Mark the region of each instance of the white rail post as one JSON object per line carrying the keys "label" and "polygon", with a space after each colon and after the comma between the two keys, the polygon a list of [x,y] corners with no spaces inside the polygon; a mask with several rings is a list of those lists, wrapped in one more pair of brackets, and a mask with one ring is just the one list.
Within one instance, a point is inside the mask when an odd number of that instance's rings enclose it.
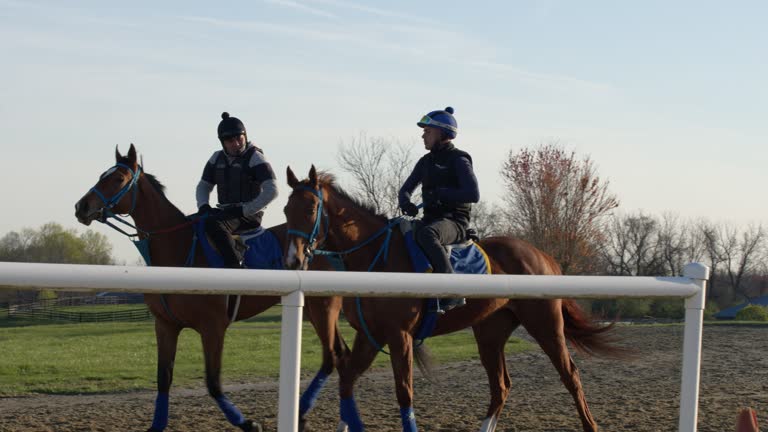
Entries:
{"label": "white rail post", "polygon": [[302,317],[304,302],[304,291],[296,290],[282,297],[282,305],[280,363],[278,421],[278,432],[296,432],[298,428],[299,398],[302,328]]}
{"label": "white rail post", "polygon": [[703,311],[705,307],[706,293],[706,283],[709,277],[709,268],[699,263],[691,263],[684,267],[683,275],[691,279],[699,287],[699,291],[694,295],[685,299],[685,319],[683,351],[682,380],[680,398],[679,432],[697,432],[697,425],[701,355],[703,320]]}

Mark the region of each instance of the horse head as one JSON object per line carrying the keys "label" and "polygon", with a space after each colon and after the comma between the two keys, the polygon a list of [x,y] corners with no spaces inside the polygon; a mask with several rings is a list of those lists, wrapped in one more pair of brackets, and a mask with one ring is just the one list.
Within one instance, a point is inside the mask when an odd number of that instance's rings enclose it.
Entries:
{"label": "horse head", "polygon": [[141,168],[138,163],[136,149],[132,143],[126,156],[121,155],[117,147],[115,151],[116,164],[100,175],[99,180],[75,205],[75,215],[79,222],[89,226],[92,221],[103,218],[109,214],[130,214],[135,206],[138,187],[136,185],[141,175]]}
{"label": "horse head", "polygon": [[[288,185],[293,189],[284,208],[287,223],[288,243],[284,257],[286,266],[291,269],[305,269],[308,265],[314,249],[326,239],[328,227],[327,215],[323,224],[324,204],[327,194],[323,195],[323,189],[318,178],[316,167],[312,165],[307,180],[299,181],[289,166],[287,170]],[[321,225],[324,225],[325,233],[321,232]]]}

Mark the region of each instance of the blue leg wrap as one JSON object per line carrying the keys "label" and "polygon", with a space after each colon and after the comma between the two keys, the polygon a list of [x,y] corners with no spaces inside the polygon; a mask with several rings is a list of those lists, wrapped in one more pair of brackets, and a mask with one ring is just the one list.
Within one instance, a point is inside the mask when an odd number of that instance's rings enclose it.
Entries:
{"label": "blue leg wrap", "polygon": [[412,406],[407,408],[400,408],[401,421],[402,419],[403,432],[417,432],[415,416]]}
{"label": "blue leg wrap", "polygon": [[222,395],[218,397],[217,396],[216,400],[221,410],[225,415],[228,421],[233,425],[237,426],[243,423],[245,419],[238,408],[237,408],[226,396]]}
{"label": "blue leg wrap", "polygon": [[314,407],[320,392],[324,386],[329,376],[321,370],[315,376],[308,387],[302,395],[300,399],[300,407],[299,417],[302,418]]}
{"label": "blue leg wrap", "polygon": [[341,399],[340,404],[340,414],[341,420],[347,424],[349,428],[349,432],[364,432],[364,426],[359,414],[354,397],[344,399]]}
{"label": "blue leg wrap", "polygon": [[151,429],[160,431],[164,430],[167,426],[168,422],[169,408],[169,393],[158,393],[156,398],[154,415],[152,424]]}

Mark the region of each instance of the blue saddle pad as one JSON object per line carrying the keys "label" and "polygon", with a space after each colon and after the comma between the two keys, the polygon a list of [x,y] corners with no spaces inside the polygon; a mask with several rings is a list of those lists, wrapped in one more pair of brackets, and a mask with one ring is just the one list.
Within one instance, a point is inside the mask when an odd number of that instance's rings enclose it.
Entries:
{"label": "blue saddle pad", "polygon": [[[461,244],[449,246],[451,263],[455,273],[474,274],[491,274],[490,262],[484,250],[472,240]],[[423,317],[414,335],[419,344],[431,335],[436,325],[438,319],[439,299],[435,298],[428,298],[424,303],[424,312]],[[413,231],[407,226],[401,226],[405,240],[406,247],[409,253],[415,272],[432,272],[432,267],[425,255],[414,239]]]}
{"label": "blue saddle pad", "polygon": [[[484,250],[478,245],[472,241],[450,246],[450,260],[455,273],[472,274],[491,274],[490,262]],[[404,233],[405,241],[415,272],[432,272],[432,267],[425,255],[414,239],[413,232],[410,230]]]}
{"label": "blue saddle pad", "polygon": [[[244,263],[247,268],[252,269],[284,269],[283,262],[283,254],[279,242],[272,232],[261,227],[254,230],[239,234],[247,247],[244,257]],[[200,221],[195,224],[195,231],[208,263],[209,267],[218,268],[223,267],[224,262],[221,256],[210,243],[206,234],[203,221]]]}

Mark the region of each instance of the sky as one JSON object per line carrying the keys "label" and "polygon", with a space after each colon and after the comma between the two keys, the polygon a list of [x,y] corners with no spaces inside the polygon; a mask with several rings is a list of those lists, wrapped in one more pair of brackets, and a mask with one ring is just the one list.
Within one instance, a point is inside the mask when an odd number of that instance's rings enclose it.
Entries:
{"label": "sky", "polygon": [[[265,214],[265,226],[283,223],[282,209],[288,194],[284,173],[288,164],[302,178],[312,165],[341,174],[336,159],[339,143],[350,142],[362,133],[414,145],[415,155],[423,152],[417,120],[429,111],[453,106],[460,130],[455,144],[472,155],[483,201],[501,203],[503,191],[498,170],[508,152],[555,141],[582,156],[589,156],[620,201],[620,212],[670,213],[738,225],[768,224],[768,201],[764,189],[768,182],[768,83],[767,28],[768,3],[760,1],[515,1],[453,1],[255,0],[220,3],[189,1],[149,2],[0,0],[0,144],[4,161],[0,179],[3,189],[0,235],[53,222],[83,231],[74,216],[74,205],[113,163],[115,145],[124,152],[134,142],[147,170],[167,186],[167,197],[186,213],[196,212],[194,192],[206,160],[220,147],[215,132],[223,110],[243,120],[253,143],[263,148],[278,177],[280,196]],[[90,227],[108,236],[118,261],[133,265],[140,257],[128,240],[101,224]]]}

